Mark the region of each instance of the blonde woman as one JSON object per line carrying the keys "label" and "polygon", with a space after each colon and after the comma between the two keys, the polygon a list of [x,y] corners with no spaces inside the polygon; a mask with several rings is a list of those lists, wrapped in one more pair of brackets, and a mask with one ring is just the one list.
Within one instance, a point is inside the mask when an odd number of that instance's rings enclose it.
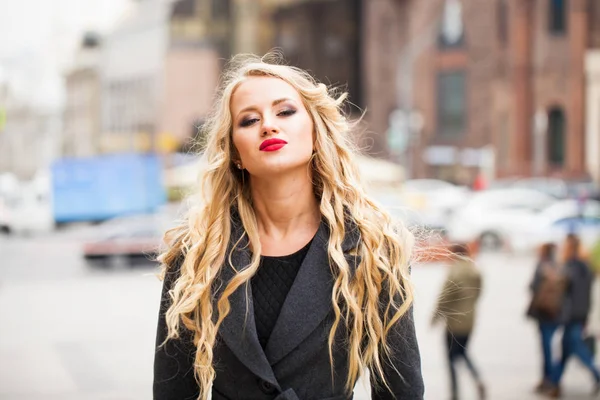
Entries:
{"label": "blonde woman", "polygon": [[373,399],[421,400],[424,390],[411,308],[413,298],[408,269],[413,238],[404,228],[394,225],[389,215],[368,197],[362,189],[349,140],[350,126],[341,111],[346,95],[334,96],[325,85],[315,82],[306,72],[263,58],[249,57],[233,59],[225,75],[216,109],[206,127],[207,142],[204,153],[208,163],[201,190],[203,201],[188,214],[186,224],[168,234],[169,249],[159,258],[166,268],[158,327],[153,389],[155,399],[227,399],[351,399],[356,381],[365,369],[370,369]]}

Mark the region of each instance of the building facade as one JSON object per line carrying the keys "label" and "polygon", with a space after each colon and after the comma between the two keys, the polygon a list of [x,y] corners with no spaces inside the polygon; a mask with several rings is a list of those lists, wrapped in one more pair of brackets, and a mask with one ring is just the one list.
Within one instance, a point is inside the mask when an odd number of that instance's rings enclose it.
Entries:
{"label": "building facade", "polygon": [[357,0],[329,0],[327,1],[308,1],[284,2],[274,9],[272,15],[273,31],[272,46],[281,49],[287,61],[291,64],[310,71],[318,80],[338,88],[349,93],[349,100],[358,107],[362,106],[360,59],[361,55],[360,40],[361,18],[361,2]]}
{"label": "building facade", "polygon": [[100,39],[97,35],[89,33],[84,36],[81,46],[75,56],[75,63],[65,77],[65,90],[66,96],[65,100],[62,145],[62,155],[70,157],[82,157],[95,155],[100,151],[101,125],[101,94],[100,67],[101,46]]}
{"label": "building facade", "polygon": [[596,182],[600,182],[600,2],[593,2],[590,6],[590,17],[591,25],[589,41],[589,46],[586,57],[586,122],[585,128],[586,134],[585,140],[586,156],[585,158],[587,169]]}
{"label": "building facade", "polygon": [[140,151],[170,152],[179,148],[197,134],[199,126],[209,112],[223,62],[230,56],[232,31],[229,22],[231,18],[229,0],[181,0],[172,2],[163,0],[142,0],[107,38],[103,59],[102,72],[103,97],[102,104],[102,148],[103,152]]}
{"label": "building facade", "polygon": [[[375,152],[395,156],[406,164],[413,177],[430,176],[469,183],[481,168],[492,177],[523,175],[581,177],[591,172],[585,162],[586,134],[586,97],[585,60],[590,49],[594,47],[600,18],[595,17],[599,5],[594,0],[440,0],[424,2],[407,0],[381,0],[367,3],[363,41],[365,50],[363,84],[369,121],[376,133],[373,140]],[[402,115],[400,129],[389,130],[392,115]],[[403,145],[394,150],[391,135],[401,136]]]}
{"label": "building facade", "polygon": [[103,153],[152,151],[157,134],[165,70],[164,66],[168,45],[168,28],[169,4],[162,0],[144,0],[139,2],[111,33],[106,37],[101,65],[102,77],[102,136],[100,144]]}
{"label": "building facade", "polygon": [[225,59],[230,56],[232,28],[229,23],[231,16],[230,1],[181,0],[173,3],[169,20],[169,44],[165,60],[164,89],[162,100],[159,141],[163,143],[162,150],[172,150],[183,145],[198,134],[198,128],[210,111],[221,68]]}

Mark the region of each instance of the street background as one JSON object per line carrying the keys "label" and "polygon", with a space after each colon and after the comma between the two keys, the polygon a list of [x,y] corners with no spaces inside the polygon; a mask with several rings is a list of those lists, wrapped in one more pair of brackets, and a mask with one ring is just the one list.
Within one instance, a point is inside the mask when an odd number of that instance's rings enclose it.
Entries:
{"label": "street background", "polygon": [[[68,236],[59,234],[39,240],[5,239],[0,240],[0,250],[3,257],[0,274],[0,314],[3,318],[0,333],[0,398],[4,400],[30,400],[42,398],[52,400],[126,400],[149,399],[151,395],[153,352],[161,284],[155,276],[157,270],[151,266],[119,271],[91,270],[82,264],[75,233],[71,231]],[[524,318],[528,297],[528,285],[533,271],[534,261],[531,257],[500,254],[486,254],[477,259],[484,276],[484,293],[478,308],[479,317],[470,351],[489,387],[490,399],[523,400],[536,399],[531,390],[539,378],[539,346],[535,325]],[[430,328],[429,323],[436,298],[446,273],[446,267],[441,264],[415,266],[413,274],[416,289],[415,318],[422,356],[427,400],[447,399],[448,382],[442,327]],[[565,399],[588,399],[593,379],[573,361],[565,377]],[[476,399],[475,392],[465,368],[460,377],[466,399]],[[369,399],[360,384],[355,392],[357,400]]]}
{"label": "street background", "polygon": [[[262,55],[276,48],[286,63],[306,69],[320,81],[349,93],[348,119],[360,122],[350,136],[360,153],[354,157],[370,195],[385,209],[416,231],[428,232],[424,244],[437,249],[459,241],[479,250],[475,258],[484,275],[484,285],[470,351],[489,388],[489,399],[530,400],[541,373],[538,331],[524,316],[538,247],[549,242],[561,245],[569,232],[580,235],[585,257],[600,274],[600,0],[0,0],[0,400],[61,399],[137,400],[151,398],[152,365],[160,288],[157,266],[145,260],[156,252],[163,234],[187,208],[186,196],[197,187],[199,173],[206,165],[202,157],[203,126],[212,106],[221,73],[232,56],[248,53]],[[431,252],[412,270],[417,291],[415,310],[428,400],[446,400],[449,396],[443,328],[428,325],[447,267]],[[589,399],[593,379],[573,361],[563,381],[564,399]],[[477,397],[463,370],[460,387],[465,399]],[[362,386],[358,385],[356,399],[369,398]],[[598,311],[589,319],[600,321]]]}

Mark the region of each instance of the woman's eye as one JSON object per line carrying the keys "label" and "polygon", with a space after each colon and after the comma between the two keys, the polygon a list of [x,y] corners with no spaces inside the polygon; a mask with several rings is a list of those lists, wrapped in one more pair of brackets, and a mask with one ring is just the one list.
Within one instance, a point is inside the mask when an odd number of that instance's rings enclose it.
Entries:
{"label": "woman's eye", "polygon": [[286,109],[288,110],[284,110],[279,113],[278,112],[278,116],[290,116],[296,113],[296,110],[292,109]]}
{"label": "woman's eye", "polygon": [[256,118],[246,118],[248,119],[244,119],[240,124],[241,127],[247,127],[253,124],[259,120]]}

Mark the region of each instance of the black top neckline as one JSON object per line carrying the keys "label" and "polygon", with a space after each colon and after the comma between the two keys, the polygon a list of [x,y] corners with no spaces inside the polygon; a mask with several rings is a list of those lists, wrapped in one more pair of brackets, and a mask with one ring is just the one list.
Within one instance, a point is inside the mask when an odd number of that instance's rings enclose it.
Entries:
{"label": "black top neckline", "polygon": [[299,254],[304,252],[308,250],[314,239],[314,235],[313,238],[311,238],[309,242],[300,249],[291,254],[284,255],[280,256],[276,256],[260,255],[261,259],[266,260],[286,260],[294,258],[298,256]]}

